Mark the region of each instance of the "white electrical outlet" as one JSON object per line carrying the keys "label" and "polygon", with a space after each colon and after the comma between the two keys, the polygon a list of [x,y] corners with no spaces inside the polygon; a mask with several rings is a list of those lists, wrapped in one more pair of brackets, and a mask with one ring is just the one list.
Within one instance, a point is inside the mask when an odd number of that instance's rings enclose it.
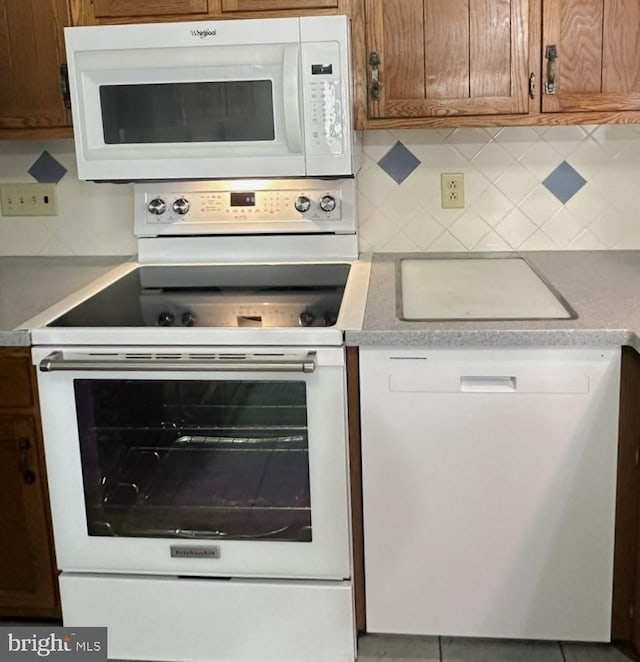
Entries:
{"label": "white electrical outlet", "polygon": [[464,208],[464,173],[441,173],[441,206],[443,209]]}
{"label": "white electrical outlet", "polygon": [[0,201],[3,216],[57,216],[57,204],[55,184],[47,183],[23,183],[19,184],[0,184]]}

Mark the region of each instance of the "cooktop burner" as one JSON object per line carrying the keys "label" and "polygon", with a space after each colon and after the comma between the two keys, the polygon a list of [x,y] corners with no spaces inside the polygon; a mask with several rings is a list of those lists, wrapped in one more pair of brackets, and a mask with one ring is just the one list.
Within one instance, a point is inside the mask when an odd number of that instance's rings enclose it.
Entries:
{"label": "cooktop burner", "polygon": [[156,326],[193,327],[327,327],[335,325],[351,264],[328,263],[322,264],[188,265],[140,266],[47,325],[51,327],[146,327]]}

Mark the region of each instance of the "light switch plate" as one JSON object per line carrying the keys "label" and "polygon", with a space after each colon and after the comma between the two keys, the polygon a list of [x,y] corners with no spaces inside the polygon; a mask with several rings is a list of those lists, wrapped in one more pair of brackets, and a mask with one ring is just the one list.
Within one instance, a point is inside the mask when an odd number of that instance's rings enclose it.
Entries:
{"label": "light switch plate", "polygon": [[49,183],[22,183],[18,184],[0,184],[0,200],[3,216],[57,216],[57,201],[55,184]]}

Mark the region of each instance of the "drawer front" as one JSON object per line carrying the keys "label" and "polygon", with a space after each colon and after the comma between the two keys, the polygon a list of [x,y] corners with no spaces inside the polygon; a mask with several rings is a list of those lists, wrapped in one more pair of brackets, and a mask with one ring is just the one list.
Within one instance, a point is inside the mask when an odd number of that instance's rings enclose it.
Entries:
{"label": "drawer front", "polygon": [[32,386],[32,369],[28,349],[10,349],[0,348],[0,410],[6,410],[16,408],[29,408],[34,406],[34,400]]}

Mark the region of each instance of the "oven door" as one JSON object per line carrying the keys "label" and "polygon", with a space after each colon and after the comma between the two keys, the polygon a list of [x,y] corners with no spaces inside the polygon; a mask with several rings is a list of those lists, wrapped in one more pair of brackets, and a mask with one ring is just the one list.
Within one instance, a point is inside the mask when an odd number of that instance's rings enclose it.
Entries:
{"label": "oven door", "polygon": [[122,572],[212,576],[347,578],[350,566],[344,356],[341,348],[251,352],[173,347],[158,349],[33,349],[33,359],[37,365],[47,466],[58,566],[64,571]]}
{"label": "oven door", "polygon": [[251,21],[247,25],[203,23],[114,26],[68,28],[65,33],[67,46],[74,129],[79,178],[94,180],[132,180],[305,175],[303,134],[299,20],[282,19],[263,25],[261,21]]}

